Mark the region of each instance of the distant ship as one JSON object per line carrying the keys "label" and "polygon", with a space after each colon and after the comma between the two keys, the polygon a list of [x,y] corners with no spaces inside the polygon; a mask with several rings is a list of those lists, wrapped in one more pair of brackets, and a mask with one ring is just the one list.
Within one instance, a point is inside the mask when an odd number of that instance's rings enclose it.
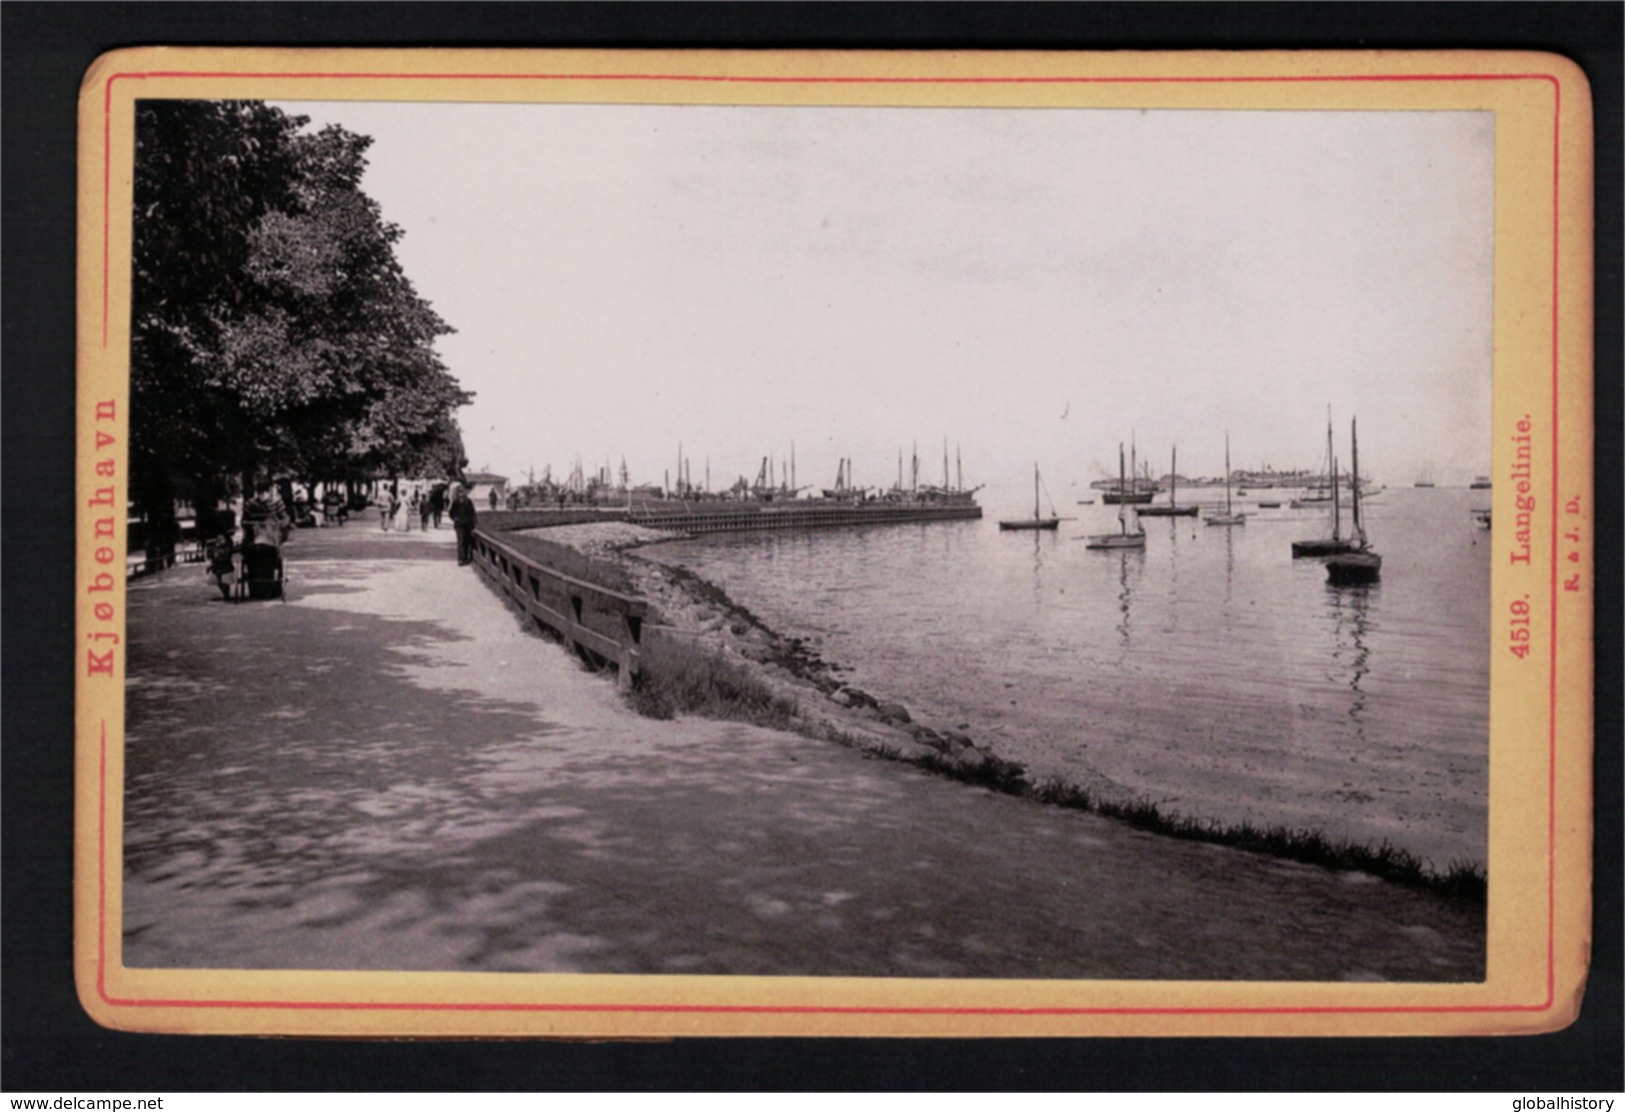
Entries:
{"label": "distant ship", "polygon": [[1099,480],[1091,484],[1092,488],[1102,491],[1102,503],[1109,505],[1142,505],[1150,503],[1161,488],[1149,475],[1140,476],[1134,447],[1131,442],[1128,468],[1125,478],[1120,458],[1120,477],[1115,483],[1109,480]]}
{"label": "distant ship", "polygon": [[1492,483],[1489,476],[1477,476],[1469,485],[1470,489],[1481,490],[1485,490],[1492,489]]}

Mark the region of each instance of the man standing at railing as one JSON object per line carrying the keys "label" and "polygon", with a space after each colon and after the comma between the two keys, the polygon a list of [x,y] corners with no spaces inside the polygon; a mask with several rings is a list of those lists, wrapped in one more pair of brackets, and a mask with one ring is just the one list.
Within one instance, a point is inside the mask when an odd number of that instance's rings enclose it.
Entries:
{"label": "man standing at railing", "polygon": [[472,557],[472,538],[477,520],[477,511],[462,484],[453,484],[449,513],[456,535],[459,566],[470,564]]}

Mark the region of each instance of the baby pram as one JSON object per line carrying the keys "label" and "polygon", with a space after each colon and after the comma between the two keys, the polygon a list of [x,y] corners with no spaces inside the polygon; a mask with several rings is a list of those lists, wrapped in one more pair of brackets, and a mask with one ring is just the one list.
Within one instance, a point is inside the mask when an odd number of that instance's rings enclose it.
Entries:
{"label": "baby pram", "polygon": [[277,502],[255,499],[244,508],[241,530],[234,528],[234,514],[229,510],[219,513],[217,534],[209,540],[206,549],[209,571],[223,597],[229,600],[284,598],[285,565],[281,549],[291,529],[288,518]]}

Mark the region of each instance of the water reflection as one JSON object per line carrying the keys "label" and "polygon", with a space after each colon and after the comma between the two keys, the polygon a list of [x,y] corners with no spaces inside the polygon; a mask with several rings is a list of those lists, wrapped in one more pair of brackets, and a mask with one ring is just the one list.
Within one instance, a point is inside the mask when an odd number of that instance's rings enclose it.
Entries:
{"label": "water reflection", "polygon": [[1356,740],[1365,743],[1367,693],[1362,683],[1371,669],[1369,638],[1371,622],[1371,595],[1378,587],[1350,588],[1327,588],[1334,627],[1334,649],[1331,658],[1345,668],[1332,678],[1337,682],[1346,684],[1351,693],[1347,714],[1354,728]]}
{"label": "water reflection", "polygon": [[1053,540],[1053,535],[1040,530],[1033,530],[1033,593],[1035,603],[1041,608],[1045,601],[1043,573],[1048,554],[1046,550],[1046,539]]}
{"label": "water reflection", "polygon": [[[1117,631],[1125,649],[1129,647],[1131,636],[1131,599],[1134,586],[1143,567],[1144,549],[1127,549],[1120,552],[1118,606],[1120,618],[1117,627]],[[1134,566],[1131,573],[1131,562]]]}

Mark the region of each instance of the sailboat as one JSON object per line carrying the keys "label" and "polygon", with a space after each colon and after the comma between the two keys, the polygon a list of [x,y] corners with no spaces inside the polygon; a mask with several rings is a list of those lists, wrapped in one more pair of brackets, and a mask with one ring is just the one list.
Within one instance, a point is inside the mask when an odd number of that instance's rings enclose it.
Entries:
{"label": "sailboat", "polygon": [[1108,488],[1103,491],[1102,501],[1109,505],[1128,503],[1136,505],[1150,504],[1158,489],[1154,481],[1147,477],[1142,481],[1138,471],[1138,463],[1131,438],[1129,477],[1130,481],[1125,484],[1120,473],[1119,483],[1115,490]]}
{"label": "sailboat", "polygon": [[1333,429],[1330,409],[1328,405],[1326,468],[1326,481],[1312,486],[1301,497],[1292,499],[1290,503],[1292,508],[1302,508],[1330,501],[1335,502],[1337,495],[1337,467],[1333,452]]}
{"label": "sailboat", "polygon": [[[1330,538],[1322,538],[1291,542],[1291,553],[1294,558],[1329,556],[1352,552],[1357,546],[1353,539],[1343,537],[1341,533],[1341,506],[1338,479],[1338,463],[1333,453],[1331,424],[1328,420],[1328,464],[1331,482],[1330,497],[1332,504],[1332,534]],[[1298,506],[1300,502],[1294,501],[1293,506]]]}
{"label": "sailboat", "polygon": [[1228,433],[1226,434],[1225,469],[1225,486],[1226,500],[1224,513],[1210,515],[1206,520],[1207,525],[1229,526],[1244,525],[1246,517],[1245,513],[1237,513],[1233,510],[1231,494],[1231,471]]}
{"label": "sailboat", "polygon": [[1119,447],[1120,464],[1118,510],[1120,532],[1086,536],[1086,548],[1099,550],[1108,549],[1143,549],[1145,545],[1145,531],[1128,499],[1122,496],[1126,491],[1123,448],[1121,443]]}
{"label": "sailboat", "polygon": [[1034,477],[1034,510],[1032,519],[1006,519],[999,522],[1000,531],[1033,530],[1057,530],[1060,518],[1052,514],[1047,518],[1040,515],[1039,495],[1040,479],[1038,466],[1035,462]]}
{"label": "sailboat", "polygon": [[1139,508],[1137,512],[1141,516],[1162,516],[1166,517],[1181,516],[1195,516],[1199,509],[1194,503],[1184,507],[1177,506],[1177,446],[1172,453],[1170,476],[1170,502],[1166,505],[1146,505]]}
{"label": "sailboat", "polygon": [[[1360,516],[1360,484],[1356,481],[1353,485],[1352,505],[1354,538],[1357,547],[1353,550],[1333,557],[1327,562],[1328,583],[1334,586],[1357,586],[1376,582],[1380,577],[1382,557],[1370,548]],[[1357,422],[1351,420],[1351,445],[1353,460],[1353,475],[1358,476]]]}

